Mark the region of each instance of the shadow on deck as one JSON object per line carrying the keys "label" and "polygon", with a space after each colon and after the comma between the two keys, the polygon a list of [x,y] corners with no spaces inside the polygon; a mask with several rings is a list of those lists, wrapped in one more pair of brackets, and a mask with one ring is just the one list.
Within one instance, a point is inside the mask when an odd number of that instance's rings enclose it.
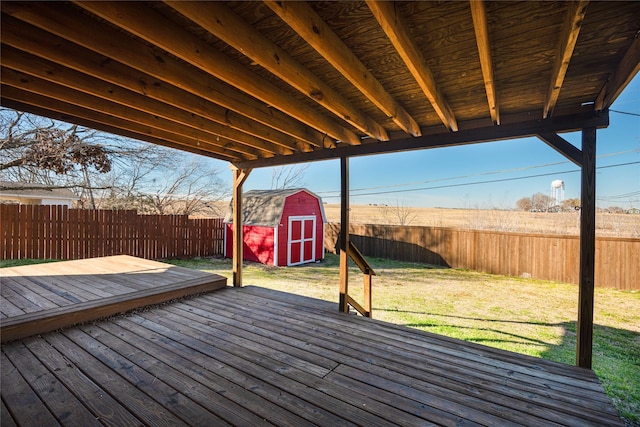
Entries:
{"label": "shadow on deck", "polygon": [[593,371],[494,349],[375,320],[338,313],[337,304],[256,287],[226,289],[115,317],[5,344],[2,348],[2,425],[290,425],[526,425],[623,426]]}

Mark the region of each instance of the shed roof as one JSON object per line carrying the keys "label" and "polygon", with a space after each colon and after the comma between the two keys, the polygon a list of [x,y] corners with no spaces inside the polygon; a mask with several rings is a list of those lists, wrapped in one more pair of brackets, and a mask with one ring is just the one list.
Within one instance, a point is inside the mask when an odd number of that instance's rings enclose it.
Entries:
{"label": "shed roof", "polygon": [[540,135],[553,147],[562,144],[553,133],[608,125],[607,109],[640,69],[640,2],[560,1],[370,1],[162,2],[2,2],[1,38],[2,42],[2,105],[150,142],[211,156],[245,168]]}
{"label": "shed roof", "polygon": [[16,182],[0,181],[0,195],[5,196],[17,197],[35,199],[53,199],[76,200],[80,199],[70,189],[64,188],[50,188],[45,185],[33,183],[24,183]]}
{"label": "shed roof", "polygon": [[[269,190],[253,190],[243,193],[242,204],[243,225],[254,225],[274,227],[280,223],[287,198],[301,192],[306,192],[318,200],[321,215],[323,222],[327,222],[321,198],[309,190],[297,188],[299,189]],[[232,208],[232,203],[230,203],[223,222],[229,223],[233,223]]]}

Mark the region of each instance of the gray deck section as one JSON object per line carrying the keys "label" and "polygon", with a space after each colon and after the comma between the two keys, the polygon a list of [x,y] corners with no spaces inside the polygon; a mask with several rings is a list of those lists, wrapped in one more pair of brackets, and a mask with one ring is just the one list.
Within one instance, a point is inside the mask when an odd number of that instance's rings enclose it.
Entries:
{"label": "gray deck section", "polygon": [[2,345],[2,425],[256,425],[368,425],[436,425],[623,426],[593,371],[494,349],[383,322],[339,313],[336,304],[255,287],[229,288],[118,317]]}
{"label": "gray deck section", "polygon": [[110,316],[130,310],[190,295],[219,289],[226,286],[226,277],[125,255],[114,256],[7,268],[0,269],[0,324],[3,343],[12,340],[54,330],[71,325]]}

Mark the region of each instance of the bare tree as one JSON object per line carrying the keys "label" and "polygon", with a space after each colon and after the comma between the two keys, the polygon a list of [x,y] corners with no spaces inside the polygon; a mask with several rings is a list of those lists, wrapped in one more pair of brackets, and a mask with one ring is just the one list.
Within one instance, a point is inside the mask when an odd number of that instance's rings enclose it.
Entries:
{"label": "bare tree", "polygon": [[304,185],[303,178],[309,166],[308,164],[298,164],[300,165],[283,166],[274,168],[272,171],[271,185],[271,189],[285,189],[303,187]]}
{"label": "bare tree", "polygon": [[8,109],[0,109],[0,180],[45,184],[52,187],[85,187],[87,171],[106,173],[111,169],[111,158],[108,148],[99,142],[102,138],[96,132],[73,125],[59,123],[52,120]]}
{"label": "bare tree", "polygon": [[404,202],[396,200],[395,205],[389,204],[382,206],[381,207],[383,217],[388,224],[409,225],[417,218],[417,213],[415,209]]}
{"label": "bare tree", "polygon": [[221,215],[218,203],[229,196],[227,188],[220,178],[218,171],[208,166],[202,158],[183,162],[183,166],[173,170],[155,181],[156,186],[154,192],[148,192],[142,195],[144,203],[143,209],[148,213],[217,216]]}
{"label": "bare tree", "polygon": [[43,184],[51,188],[71,188],[81,197],[79,206],[90,208],[119,209],[136,209],[142,212],[220,215],[215,202],[226,197],[226,186],[221,180],[217,171],[208,165],[204,159],[192,160],[195,156],[175,150],[136,141],[8,109],[0,109],[0,180]]}
{"label": "bare tree", "polygon": [[527,197],[523,197],[516,202],[517,209],[528,212],[532,210],[532,202],[531,198]]}

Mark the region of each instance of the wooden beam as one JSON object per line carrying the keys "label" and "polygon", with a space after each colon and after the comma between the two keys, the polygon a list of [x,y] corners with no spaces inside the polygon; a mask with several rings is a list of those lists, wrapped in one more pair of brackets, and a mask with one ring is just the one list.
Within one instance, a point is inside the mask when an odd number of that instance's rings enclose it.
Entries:
{"label": "wooden beam", "polygon": [[374,16],[419,85],[440,119],[447,128],[453,131],[458,131],[458,125],[454,114],[444,96],[439,89],[432,73],[421,51],[415,44],[407,29],[407,26],[396,7],[396,3],[387,1],[367,0],[367,4]]}
{"label": "wooden beam", "polygon": [[325,132],[337,140],[350,144],[360,144],[360,137],[353,132],[292,97],[259,75],[246,68],[229,57],[154,10],[140,3],[126,2],[101,2],[83,1],[76,4],[119,27],[172,54],[207,73],[280,110],[317,130]]}
{"label": "wooden beam", "polygon": [[[166,141],[162,145],[178,149],[189,147],[209,152],[209,156],[216,157],[229,161],[240,161],[247,158],[236,153],[195,138],[137,123],[99,111],[102,105],[93,105],[94,111],[83,106],[79,106],[63,102],[58,99],[41,95],[2,84],[2,99],[14,100],[26,106],[34,106],[43,109],[64,114],[68,121],[75,123],[77,119],[104,124],[114,130],[121,130],[135,134],[146,135],[157,140]],[[117,134],[128,136],[124,132],[113,132]]]}
{"label": "wooden beam", "polygon": [[610,107],[624,89],[631,81],[636,74],[640,71],[640,38],[637,34],[630,47],[616,69],[608,79],[607,83],[603,87],[598,96],[595,103],[595,109],[599,111]]}
{"label": "wooden beam", "polygon": [[580,0],[568,2],[568,8],[565,20],[563,24],[560,39],[556,51],[557,53],[552,70],[550,84],[548,89],[543,111],[543,118],[549,117],[552,113],[558,99],[564,80],[578,37],[588,4],[588,0]]}
{"label": "wooden beam", "polygon": [[491,53],[485,3],[484,0],[470,0],[470,3],[476,40],[487,98],[491,117],[494,124],[499,125],[500,121],[499,104],[498,105],[493,68],[493,62]]}
{"label": "wooden beam", "polygon": [[583,156],[581,176],[580,242],[580,259],[577,333],[576,364],[581,367],[591,369],[592,363],[593,319],[594,303],[595,251],[596,205],[596,128],[587,128],[582,130],[582,150]]}
{"label": "wooden beam", "polygon": [[407,138],[392,140],[383,144],[363,144],[359,146],[350,146],[338,147],[333,150],[327,150],[308,153],[297,153],[284,157],[277,157],[237,163],[243,167],[251,167],[255,168],[322,160],[335,159],[345,156],[351,157],[386,153],[464,145],[533,136],[549,133],[575,131],[587,127],[603,128],[608,126],[609,118],[607,109],[597,114],[590,110],[588,112],[565,116],[558,116],[543,120],[531,120],[526,122],[503,124],[499,126],[489,126],[452,132],[430,134],[415,138]]}
{"label": "wooden beam", "polygon": [[232,203],[233,225],[233,250],[232,254],[233,274],[233,287],[242,287],[243,250],[243,230],[242,207],[242,191],[243,185],[250,173],[252,169],[241,169],[232,165],[231,167],[233,174],[233,198]]}
{"label": "wooden beam", "polygon": [[581,168],[583,159],[581,150],[576,147],[555,133],[545,133],[543,134],[539,134],[537,135],[539,139],[546,143],[552,148],[564,156],[569,160]]}
{"label": "wooden beam", "polygon": [[417,123],[387,91],[366,67],[308,4],[304,2],[289,2],[268,0],[264,1],[272,10],[355,86],[372,102],[408,134],[414,136],[421,136],[421,131]]}
{"label": "wooden beam", "polygon": [[285,51],[272,42],[221,2],[167,1],[168,5],[242,53],[307,96],[321,105],[334,114],[375,139],[385,141],[389,139],[385,129],[352,105],[346,99],[309,70],[298,62]]}
{"label": "wooden beam", "polygon": [[[188,98],[178,96],[174,103],[202,105],[204,109],[210,108],[213,116],[228,109],[226,118],[230,125],[250,132],[253,128],[248,121],[242,122],[239,114],[294,138],[282,137],[278,135],[255,135],[267,139],[280,139],[280,145],[299,151],[308,151],[315,147],[334,147],[336,142],[325,134],[292,119],[276,109],[270,108],[263,103],[187,65],[162,51],[153,48],[105,24],[91,21],[75,10],[69,11],[59,4],[51,6],[45,2],[25,4],[3,2],[1,10],[12,14],[2,16],[2,43],[8,43],[27,52],[116,84],[123,85],[121,80],[114,81],[120,73],[129,67],[142,73],[135,76],[129,71],[123,75],[134,79],[135,91],[145,94],[156,95],[162,94],[166,86],[178,88],[195,96]],[[85,35],[97,33],[102,36],[89,40]],[[209,103],[192,102],[197,98],[202,98]],[[87,63],[82,59],[88,56],[93,60]],[[95,63],[93,57],[101,56]],[[172,92],[164,96],[180,93]],[[220,109],[214,103],[225,108]],[[110,58],[118,58],[116,62]]]}
{"label": "wooden beam", "polygon": [[339,240],[340,258],[340,279],[339,302],[339,310],[348,314],[349,309],[348,298],[348,286],[349,234],[349,157],[340,157],[341,177],[341,215]]}
{"label": "wooden beam", "polygon": [[26,103],[22,101],[14,100],[2,96],[0,100],[3,107],[34,114],[60,121],[74,124],[124,137],[142,141],[174,149],[178,149],[192,153],[209,157],[214,157],[231,162],[238,159],[224,157],[218,153],[206,150],[200,147],[183,144],[184,145],[177,145],[169,141],[144,133],[138,133],[133,131],[115,127],[110,125],[69,115],[61,112]]}
{"label": "wooden beam", "polygon": [[[4,66],[39,79],[30,81],[42,89],[42,93],[51,95],[55,92],[58,85],[94,97],[100,98],[104,102],[122,105],[123,111],[133,109],[153,116],[155,122],[155,117],[160,117],[176,124],[203,134],[203,140],[222,141],[219,146],[225,146],[231,150],[249,154],[253,156],[266,157],[259,152],[265,152],[267,157],[274,154],[292,154],[293,150],[282,147],[216,122],[150,98],[116,86],[95,78],[19,51],[10,47],[3,47],[2,54],[2,61]],[[45,81],[53,84],[47,85],[41,82]]]}

